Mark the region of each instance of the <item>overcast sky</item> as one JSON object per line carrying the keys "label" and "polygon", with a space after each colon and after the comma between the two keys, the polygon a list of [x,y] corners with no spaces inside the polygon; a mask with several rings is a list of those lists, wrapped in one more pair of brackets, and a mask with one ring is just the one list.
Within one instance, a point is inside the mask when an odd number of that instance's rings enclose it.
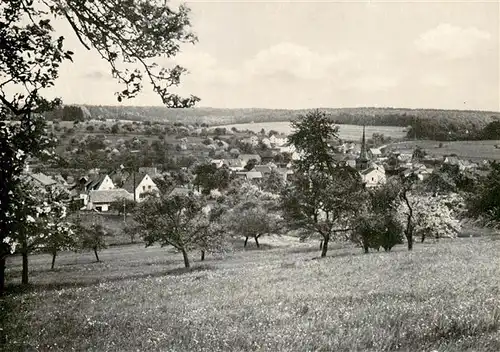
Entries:
{"label": "overcast sky", "polygon": [[[305,108],[373,106],[390,107],[500,110],[500,57],[499,26],[500,10],[498,1],[483,2],[419,1],[390,2],[374,1],[351,2],[315,1],[287,2],[279,1],[234,1],[190,1],[193,27],[199,38],[199,44],[186,46],[178,59],[192,73],[184,78],[181,92],[198,95],[202,99],[199,106],[222,107]],[[74,36],[68,36],[67,47],[75,52],[74,64],[65,64],[54,92],[67,103],[118,105],[113,93],[117,88],[105,63],[81,47]],[[144,94],[126,105],[162,105],[159,99],[147,85]]]}

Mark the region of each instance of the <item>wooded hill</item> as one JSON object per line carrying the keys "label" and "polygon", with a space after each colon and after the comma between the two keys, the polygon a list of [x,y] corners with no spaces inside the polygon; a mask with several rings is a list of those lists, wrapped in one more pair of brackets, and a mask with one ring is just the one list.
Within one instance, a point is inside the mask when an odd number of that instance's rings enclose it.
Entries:
{"label": "wooded hill", "polygon": [[[337,123],[342,124],[393,126],[413,127],[411,138],[416,134],[417,138],[439,140],[476,139],[481,139],[483,128],[491,122],[500,120],[500,112],[460,110],[414,109],[386,108],[320,108],[333,116],[332,117]],[[58,118],[63,120],[82,119],[114,119],[144,121],[180,122],[184,124],[205,123],[209,125],[219,125],[241,123],[250,123],[288,121],[295,119],[298,115],[305,114],[309,109],[294,110],[280,109],[264,109],[256,108],[234,109],[211,108],[169,109],[162,107],[106,106],[99,106],[85,105],[78,108],[74,106],[67,106],[49,114],[48,119]],[[78,114],[75,110],[81,110]]]}

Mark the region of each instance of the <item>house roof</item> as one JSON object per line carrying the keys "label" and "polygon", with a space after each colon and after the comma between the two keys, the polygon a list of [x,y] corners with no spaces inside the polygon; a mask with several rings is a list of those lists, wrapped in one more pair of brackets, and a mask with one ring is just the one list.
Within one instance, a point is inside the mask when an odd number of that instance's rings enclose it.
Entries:
{"label": "house roof", "polygon": [[360,172],[362,175],[366,175],[374,171],[379,171],[379,172],[381,171],[376,168],[372,167],[369,168],[365,170],[363,170]]}
{"label": "house roof", "polygon": [[133,173],[128,176],[124,182],[122,186],[122,188],[133,194],[136,188],[146,175],[146,173],[140,172],[136,173],[135,174],[135,188],[134,185],[134,175]]}
{"label": "house roof", "polygon": [[240,154],[238,158],[239,160],[247,162],[253,159],[257,160],[259,163],[261,160],[261,159],[260,155],[256,154]]}
{"label": "house roof", "polygon": [[255,165],[253,169],[250,171],[257,172],[265,173],[267,172],[271,172],[272,168],[271,166],[265,165]]}
{"label": "house roof", "polygon": [[261,172],[257,171],[250,171],[246,173],[247,179],[259,179],[263,177]]}
{"label": "house roof", "polygon": [[119,188],[118,189],[108,190],[94,190],[90,191],[89,196],[89,201],[95,204],[98,203],[111,203],[118,200],[124,198],[132,200],[134,196],[125,190],[126,189]]}
{"label": "house roof", "polygon": [[90,180],[86,182],[85,187],[88,190],[93,190],[99,187],[100,185],[104,180],[107,175],[95,175],[95,176],[90,178]]}
{"label": "house roof", "polygon": [[242,165],[241,160],[237,159],[225,159],[224,161],[223,159],[223,164],[224,164],[231,167],[242,167]]}
{"label": "house roof", "polygon": [[55,180],[48,176],[42,173],[30,173],[29,176],[34,180],[40,184],[45,187],[57,184],[57,183]]}

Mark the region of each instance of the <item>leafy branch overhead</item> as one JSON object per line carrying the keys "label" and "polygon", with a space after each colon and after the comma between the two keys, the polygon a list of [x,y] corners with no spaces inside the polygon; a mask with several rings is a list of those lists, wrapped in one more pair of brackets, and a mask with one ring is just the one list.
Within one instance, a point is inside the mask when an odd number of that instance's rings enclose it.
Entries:
{"label": "leafy branch overhead", "polygon": [[[85,48],[95,51],[110,64],[112,74],[125,88],[116,94],[119,101],[135,97],[143,88],[144,79],[148,82],[167,107],[176,108],[191,107],[200,99],[193,96],[183,98],[170,92],[171,88],[179,85],[181,77],[187,70],[177,65],[170,68],[161,67],[155,60],[162,56],[168,59],[179,53],[182,43],[196,43],[197,39],[191,29],[189,10],[184,4],[175,9],[164,1],[123,0],[125,1],[103,0],[74,1],[70,0],[7,0],[0,5],[0,43],[2,48],[0,58],[0,100],[9,113],[16,115],[50,110],[60,103],[59,99],[47,100],[41,95],[40,91],[53,85],[59,74],[59,66],[65,60],[72,60],[73,52],[65,49],[63,36],[55,37],[55,30],[51,23],[52,18],[61,18],[68,22]],[[13,90],[9,87],[23,88],[12,95],[7,93]]]}

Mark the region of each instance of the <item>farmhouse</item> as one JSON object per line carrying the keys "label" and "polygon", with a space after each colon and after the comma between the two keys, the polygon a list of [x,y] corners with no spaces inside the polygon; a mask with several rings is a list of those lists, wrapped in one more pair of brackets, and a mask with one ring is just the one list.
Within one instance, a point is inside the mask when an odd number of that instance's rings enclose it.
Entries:
{"label": "farmhouse", "polygon": [[113,189],[111,190],[100,190],[90,191],[87,202],[86,206],[88,210],[95,210],[103,212],[108,212],[111,203],[124,199],[133,200],[133,195],[123,189]]}
{"label": "farmhouse", "polygon": [[144,199],[147,194],[155,193],[159,193],[159,190],[157,186],[149,175],[145,173],[139,173],[131,175],[127,178],[122,187],[123,189],[132,194],[134,201],[140,202]]}

